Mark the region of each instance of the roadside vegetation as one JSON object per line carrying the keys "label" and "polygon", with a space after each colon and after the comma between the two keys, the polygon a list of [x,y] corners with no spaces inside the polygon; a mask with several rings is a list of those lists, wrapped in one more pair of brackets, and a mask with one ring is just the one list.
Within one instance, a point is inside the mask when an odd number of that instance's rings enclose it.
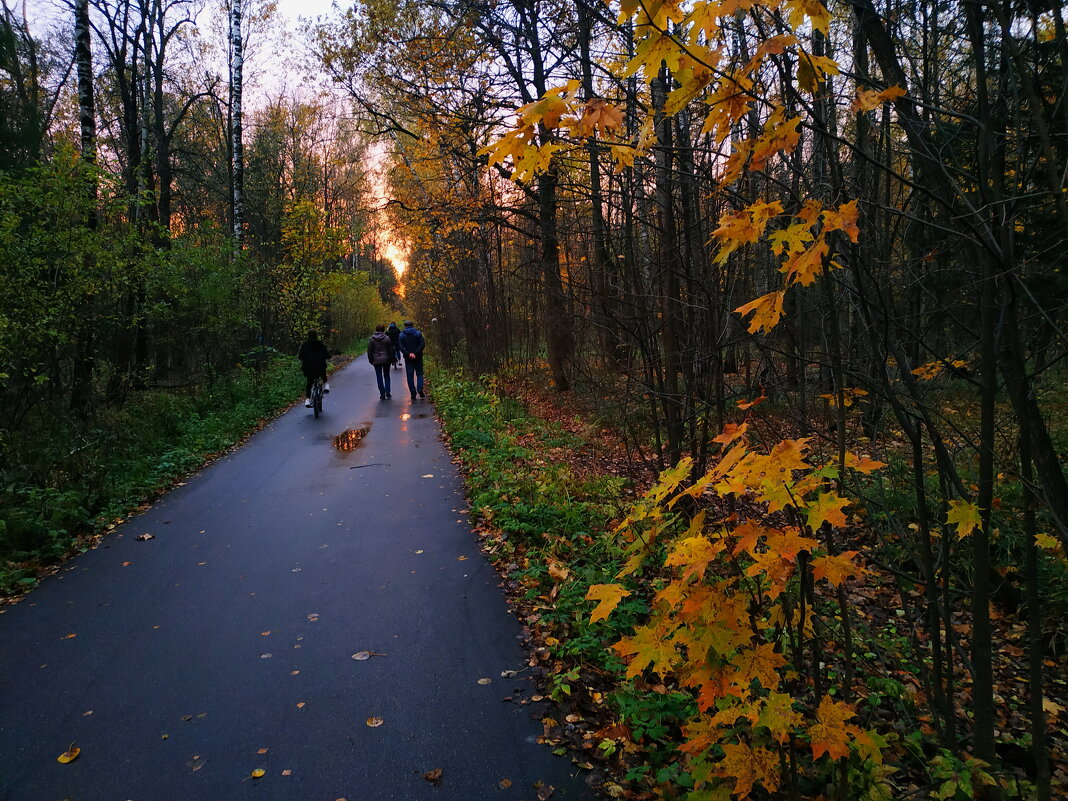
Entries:
{"label": "roadside vegetation", "polygon": [[[1002,761],[995,766],[942,748],[932,707],[930,644],[916,633],[926,589],[907,574],[916,559],[893,533],[904,521],[907,499],[893,493],[893,474],[907,468],[907,448],[891,442],[883,451],[884,464],[861,454],[848,457],[850,486],[868,504],[832,502],[834,448],[773,449],[762,457],[727,456],[695,481],[689,461],[653,477],[636,462],[619,461],[624,441],[607,446],[611,422],[598,413],[588,386],[562,405],[537,378],[521,373],[478,381],[444,370],[433,377],[435,405],[467,479],[473,521],[523,622],[531,663],[554,707],[543,720],[544,742],[572,759],[611,798],[685,797],[699,781],[719,778],[726,791],[753,784],[810,797],[830,782],[843,799],[972,798],[994,790],[1013,798],[1032,798],[1028,705],[1018,698],[1019,658],[1029,645],[1017,598],[1001,598],[997,608],[995,676]],[[1056,668],[1065,644],[1066,570],[1055,549],[1043,558],[1049,665]],[[745,411],[720,444],[725,456],[750,427],[755,439],[782,427],[781,410]],[[795,474],[795,497],[777,499],[757,474],[784,465]],[[997,537],[1000,572],[1019,571],[1020,531],[1007,529]],[[712,764],[693,760],[694,740],[719,742],[722,756]],[[1055,679],[1044,702],[1055,713],[1068,702],[1068,687]],[[962,612],[952,624],[962,649],[970,639],[970,617]],[[964,716],[972,682],[960,673],[953,686]],[[1055,760],[1062,756],[1068,733],[1055,723],[1050,744]],[[707,641],[715,657],[693,663],[686,652]],[[796,579],[798,561],[811,577],[807,587]],[[828,519],[836,524],[833,541],[822,526]]]}

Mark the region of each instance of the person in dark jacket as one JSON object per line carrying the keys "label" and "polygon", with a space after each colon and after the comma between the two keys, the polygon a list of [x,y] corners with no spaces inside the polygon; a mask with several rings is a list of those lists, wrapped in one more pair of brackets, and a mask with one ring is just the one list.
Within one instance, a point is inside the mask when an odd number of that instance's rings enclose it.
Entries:
{"label": "person in dark jacket", "polygon": [[400,334],[398,342],[401,352],[404,356],[407,382],[412,401],[419,397],[425,397],[423,374],[423,352],[425,348],[425,340],[421,332],[415,328],[413,321],[405,321],[403,330]]}
{"label": "person in dark jacket", "polygon": [[368,343],[367,353],[368,361],[373,365],[380,394],[380,399],[391,398],[390,389],[390,369],[395,359],[395,350],[392,342],[385,330],[385,325],[378,324]]}
{"label": "person in dark jacket", "polygon": [[301,363],[301,369],[306,379],[306,396],[305,407],[311,407],[310,393],[312,384],[316,378],[322,378],[324,382],[324,392],[331,391],[327,382],[327,362],[332,355],[325,345],[319,338],[316,330],[308,330],[307,338],[300,347],[297,357]]}
{"label": "person in dark jacket", "polygon": [[400,330],[394,321],[391,321],[385,332],[389,337],[394,349],[394,366],[399,369],[401,365],[401,353],[399,347],[399,342]]}

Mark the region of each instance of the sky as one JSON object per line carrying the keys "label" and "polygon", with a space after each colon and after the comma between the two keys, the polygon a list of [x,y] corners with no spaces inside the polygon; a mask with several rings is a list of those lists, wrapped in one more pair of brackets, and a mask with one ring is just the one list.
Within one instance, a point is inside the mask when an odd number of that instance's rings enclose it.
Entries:
{"label": "sky", "polygon": [[[246,112],[280,93],[300,93],[306,90],[314,91],[326,85],[314,79],[314,68],[310,73],[307,58],[302,58],[303,48],[299,41],[301,20],[332,14],[334,5],[344,9],[349,0],[276,0],[278,13],[283,17],[276,21],[270,35],[253,35],[246,65]],[[32,34],[43,35],[45,29],[69,24],[71,12],[65,0],[8,0],[8,5],[19,14],[24,9]],[[227,25],[221,9],[221,0],[203,0],[204,9],[198,16],[198,24],[204,35],[225,36]],[[403,273],[407,255],[404,248],[393,241],[388,231],[383,228],[378,231],[378,251],[393,264],[398,273]],[[386,203],[381,191],[377,190],[375,200],[380,207]],[[219,72],[225,72],[225,65],[218,65]],[[382,184],[372,178],[373,183]]]}

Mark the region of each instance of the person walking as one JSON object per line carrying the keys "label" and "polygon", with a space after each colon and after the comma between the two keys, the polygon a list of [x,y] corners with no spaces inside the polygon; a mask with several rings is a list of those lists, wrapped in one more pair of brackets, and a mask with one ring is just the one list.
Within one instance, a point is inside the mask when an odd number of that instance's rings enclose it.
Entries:
{"label": "person walking", "polygon": [[400,330],[394,321],[391,321],[386,329],[386,333],[390,339],[394,349],[394,365],[398,370],[401,366],[401,352],[399,346],[399,342]]}
{"label": "person walking", "polygon": [[312,404],[310,394],[312,384],[316,378],[322,378],[324,382],[324,392],[329,392],[330,388],[327,379],[327,361],[331,358],[331,353],[319,338],[317,331],[309,329],[306,340],[300,346],[297,357],[301,363],[301,369],[306,379],[305,399],[305,406],[310,408]]}
{"label": "person walking", "polygon": [[407,383],[412,400],[425,397],[423,373],[423,352],[425,348],[425,340],[422,334],[414,325],[413,321],[405,321],[403,330],[400,334],[398,342],[405,361]]}
{"label": "person walking", "polygon": [[390,388],[390,369],[395,360],[395,351],[392,341],[386,332],[384,325],[378,324],[368,343],[367,353],[368,361],[373,365],[380,394],[380,400],[391,398]]}

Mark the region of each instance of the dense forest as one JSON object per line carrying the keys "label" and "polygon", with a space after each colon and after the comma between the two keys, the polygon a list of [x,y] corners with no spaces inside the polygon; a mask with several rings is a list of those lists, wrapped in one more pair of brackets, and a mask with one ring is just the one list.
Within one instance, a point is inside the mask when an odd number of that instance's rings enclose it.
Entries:
{"label": "dense forest", "polygon": [[[365,0],[305,26],[301,43],[329,89],[243,104],[243,55],[271,19],[271,5],[72,1],[66,33],[39,40],[6,4],[0,36],[0,249],[4,497],[19,504],[0,526],[9,554],[40,551],[42,537],[71,527],[53,512],[89,502],[65,497],[118,413],[232,379],[235,362],[254,374],[316,325],[348,344],[397,304],[394,275],[375,248],[383,234],[406,249],[403,308],[429,326],[446,426],[457,450],[486,448],[497,434],[475,431],[470,409],[512,431],[519,418],[493,417],[525,387],[616,443],[629,482],[606,483],[618,511],[598,531],[581,515],[509,527],[505,503],[483,521],[498,528],[562,654],[553,667],[555,698],[575,705],[581,676],[620,687],[587,744],[615,774],[605,792],[629,798],[1052,798],[1068,789],[1068,501],[1065,385],[1068,213],[1068,35],[1061,3],[816,1]],[[535,507],[559,489],[548,467],[530,496]],[[482,498],[504,479],[478,484],[489,466],[467,462]],[[221,36],[201,34],[196,16],[226,20]],[[448,383],[459,373],[481,381],[486,395]]]}

